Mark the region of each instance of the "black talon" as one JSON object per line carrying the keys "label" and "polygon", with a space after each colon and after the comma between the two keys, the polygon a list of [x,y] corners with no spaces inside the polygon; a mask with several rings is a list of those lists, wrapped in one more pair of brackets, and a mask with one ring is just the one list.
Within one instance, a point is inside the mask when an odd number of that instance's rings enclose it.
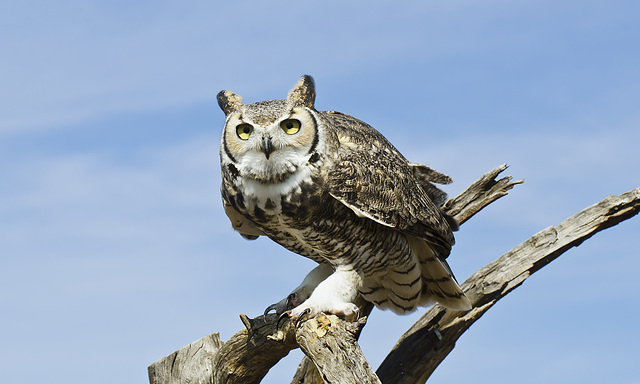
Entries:
{"label": "black talon", "polygon": [[296,321],[294,322],[294,326],[296,326],[297,327],[300,322],[303,321],[303,318],[308,315],[311,311],[310,308],[307,308],[303,310],[303,311],[298,317]]}
{"label": "black talon", "polygon": [[272,310],[276,310],[277,304],[271,304],[266,308],[264,312],[263,317],[267,317],[265,316]]}
{"label": "black talon", "polygon": [[276,330],[280,329],[280,323],[283,318],[289,318],[290,311],[287,311],[280,314],[276,323]]}

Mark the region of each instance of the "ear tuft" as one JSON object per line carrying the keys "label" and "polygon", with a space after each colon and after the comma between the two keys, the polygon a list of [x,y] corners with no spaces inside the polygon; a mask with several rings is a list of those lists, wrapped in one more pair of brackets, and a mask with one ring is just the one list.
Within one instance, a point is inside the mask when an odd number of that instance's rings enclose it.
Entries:
{"label": "ear tuft", "polygon": [[290,90],[287,97],[287,101],[291,106],[298,107],[307,107],[313,109],[315,100],[315,88],[314,81],[312,77],[308,75],[303,75],[300,79],[296,84],[293,89]]}
{"label": "ear tuft", "polygon": [[223,90],[218,93],[217,98],[218,103],[220,107],[226,115],[228,115],[233,112],[237,110],[242,104],[242,97],[234,93],[229,91]]}

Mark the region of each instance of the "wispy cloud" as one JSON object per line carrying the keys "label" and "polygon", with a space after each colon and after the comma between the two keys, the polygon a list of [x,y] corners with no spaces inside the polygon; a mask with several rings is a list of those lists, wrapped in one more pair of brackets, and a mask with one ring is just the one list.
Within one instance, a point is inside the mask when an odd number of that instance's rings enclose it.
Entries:
{"label": "wispy cloud", "polygon": [[[348,3],[333,0],[321,6],[290,1],[251,4],[251,13],[246,3],[168,2],[121,4],[99,2],[11,3],[0,11],[2,68],[0,102],[0,256],[0,314],[3,320],[1,360],[7,381],[22,382],[26,368],[33,371],[29,379],[66,382],[104,369],[106,361],[120,368],[103,382],[144,382],[146,364],[212,331],[221,331],[224,340],[241,327],[236,313],[255,315],[296,286],[313,264],[268,240],[246,241],[233,232],[220,207],[218,145],[222,117],[215,104],[215,94],[224,87],[244,95],[247,101],[284,97],[299,75],[308,73],[317,77],[319,108],[343,110],[379,128],[411,161],[424,162],[455,177],[447,191],[454,195],[488,169],[505,162],[512,165],[506,173],[527,181],[463,226],[450,261],[460,280],[543,227],[550,226],[600,199],[638,186],[638,57],[628,44],[637,40],[636,5],[622,1],[613,4],[591,1],[574,4],[546,1],[496,2],[468,2],[392,4],[382,1]],[[433,380],[450,381],[471,374],[478,383],[496,378],[489,369],[477,376],[482,367],[500,368],[500,360],[528,371],[527,360],[570,381],[569,368],[588,371],[597,351],[570,349],[581,336],[540,326],[551,314],[562,317],[564,323],[599,330],[608,320],[594,314],[591,300],[617,307],[623,322],[637,318],[637,281],[635,277],[638,223],[636,219],[597,236],[544,270],[498,305],[464,337]],[[413,319],[376,311],[363,336],[365,353],[375,365]],[[620,347],[615,359],[600,360],[608,373],[633,350],[630,322],[605,331]],[[272,373],[272,381],[285,381],[292,373]],[[548,345],[564,344],[559,356]],[[621,380],[634,375],[619,369]]]}
{"label": "wispy cloud", "polygon": [[[240,7],[207,3],[174,4],[170,2],[130,5],[123,9],[119,5],[96,2],[57,2],[53,4],[42,2],[36,7],[16,2],[3,8],[4,38],[0,48],[4,61],[2,85],[4,91],[0,97],[1,133],[71,124],[111,113],[182,106],[212,99],[219,88],[230,87],[263,98],[265,90],[280,86],[303,73],[312,73],[340,83],[355,72],[377,71],[395,65],[421,61],[427,71],[433,60],[490,52],[498,57],[506,54],[503,47],[510,47],[512,56],[504,61],[519,60],[523,52],[544,50],[554,30],[547,27],[562,22],[563,8],[554,7],[555,13],[541,12],[534,2],[515,5],[498,1],[478,6],[464,2],[443,6],[414,3],[395,8],[382,2],[375,6],[332,2],[322,7],[288,2],[252,4],[253,12],[236,17]],[[593,13],[571,14],[586,24],[593,21]],[[525,11],[529,20],[526,24],[512,14]],[[560,34],[557,41],[571,41]],[[457,76],[464,80],[465,74],[457,70]],[[575,9],[564,5],[564,12]]]}

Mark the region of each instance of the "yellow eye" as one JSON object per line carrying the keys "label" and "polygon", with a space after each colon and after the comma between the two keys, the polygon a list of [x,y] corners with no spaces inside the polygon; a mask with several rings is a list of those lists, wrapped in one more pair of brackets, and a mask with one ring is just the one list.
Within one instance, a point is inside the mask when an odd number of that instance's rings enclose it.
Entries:
{"label": "yellow eye", "polygon": [[284,132],[290,135],[296,134],[300,129],[301,125],[300,121],[295,119],[288,119],[281,122],[280,125]]}
{"label": "yellow eye", "polygon": [[244,123],[246,124],[241,124],[236,127],[236,132],[239,138],[243,140],[248,140],[249,137],[253,131],[253,127],[249,124]]}

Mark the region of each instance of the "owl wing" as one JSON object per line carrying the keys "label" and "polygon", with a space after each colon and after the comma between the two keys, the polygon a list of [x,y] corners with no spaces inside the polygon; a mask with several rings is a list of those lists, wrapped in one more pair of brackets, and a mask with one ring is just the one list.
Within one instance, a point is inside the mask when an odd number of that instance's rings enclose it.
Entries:
{"label": "owl wing", "polygon": [[246,239],[251,240],[255,240],[260,236],[265,234],[259,229],[250,221],[238,212],[229,204],[225,200],[224,205],[225,213],[231,222],[233,229],[238,232]]}
{"label": "owl wing", "polygon": [[441,211],[429,197],[417,179],[413,168],[418,165],[412,164],[376,130],[365,123],[350,116],[333,112],[328,114],[340,143],[336,161],[329,171],[328,184],[329,193],[361,217],[366,217],[380,224],[391,227],[424,240],[436,247],[440,257],[445,258],[449,253],[454,241],[452,230]]}
{"label": "owl wing", "polygon": [[[450,184],[453,180],[448,176],[438,172],[425,165],[410,163],[409,164],[418,183],[426,193],[431,201],[436,204],[436,206],[440,207],[447,201],[447,194],[435,185],[433,184]],[[453,232],[459,230],[459,223],[451,216],[443,212],[442,213]]]}

